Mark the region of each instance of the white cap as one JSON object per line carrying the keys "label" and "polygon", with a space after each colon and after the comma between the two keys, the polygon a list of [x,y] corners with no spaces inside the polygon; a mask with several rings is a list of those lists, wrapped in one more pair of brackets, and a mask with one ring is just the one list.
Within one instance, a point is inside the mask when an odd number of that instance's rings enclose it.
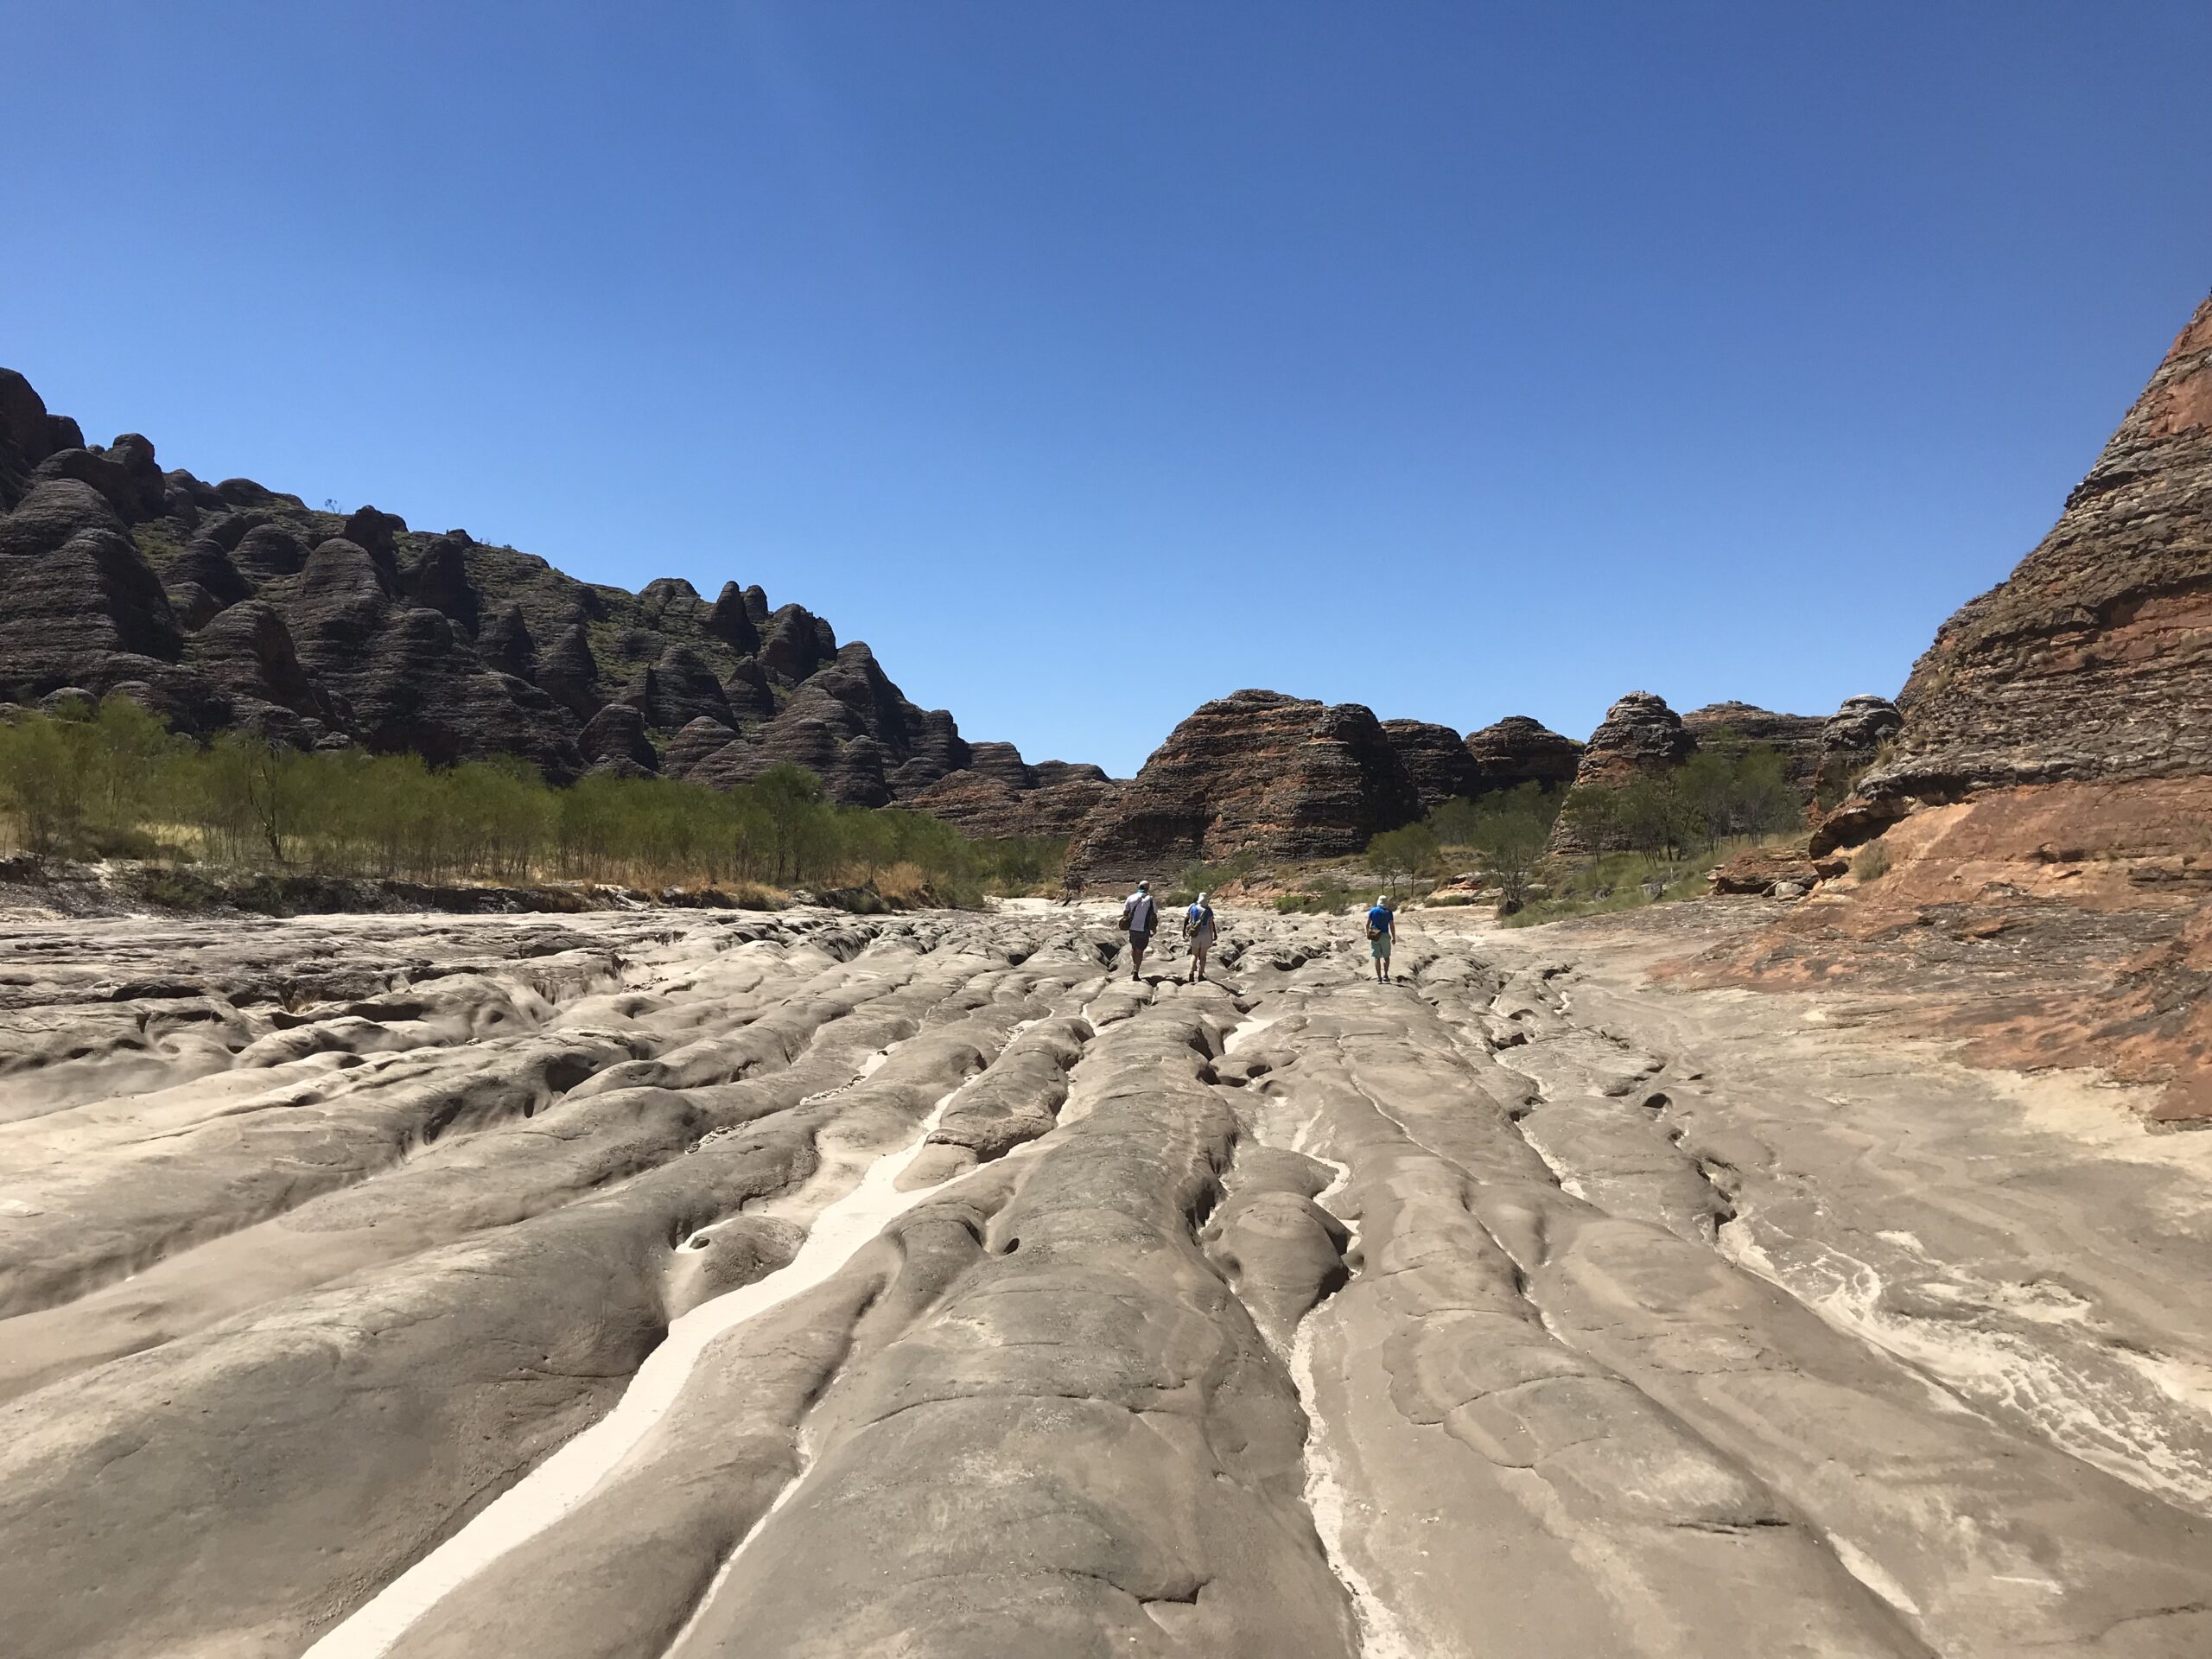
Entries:
{"label": "white cap", "polygon": [[1198,893],[1195,902],[1201,905],[1205,903],[1207,895],[1203,892]]}
{"label": "white cap", "polygon": [[1388,900],[1387,895],[1378,895],[1376,902],[1377,906],[1387,907]]}

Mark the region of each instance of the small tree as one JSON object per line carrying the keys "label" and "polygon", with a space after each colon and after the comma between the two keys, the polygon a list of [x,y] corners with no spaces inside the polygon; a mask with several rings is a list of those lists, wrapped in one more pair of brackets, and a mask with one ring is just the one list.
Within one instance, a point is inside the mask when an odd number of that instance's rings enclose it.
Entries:
{"label": "small tree", "polygon": [[1440,847],[1471,847],[1477,845],[1475,837],[1481,817],[1481,810],[1472,799],[1455,798],[1443,803],[1431,811],[1426,820],[1427,825]]}
{"label": "small tree", "polygon": [[1489,874],[1500,882],[1502,901],[1510,909],[1518,909],[1526,900],[1529,877],[1544,853],[1558,809],[1556,801],[1531,782],[1483,802],[1474,814],[1471,841]]}
{"label": "small tree", "polygon": [[16,821],[24,844],[35,854],[50,853],[73,842],[81,832],[92,798],[90,756],[92,747],[91,725],[81,719],[56,719],[32,714],[0,729],[0,798]]}
{"label": "small tree", "polygon": [[1414,824],[1379,834],[1370,840],[1366,851],[1366,861],[1394,893],[1400,880],[1407,881],[1433,868],[1439,854],[1435,837],[1425,824]]}
{"label": "small tree", "polygon": [[766,768],[749,788],[750,798],[766,812],[771,829],[776,880],[798,880],[801,868],[815,849],[814,820],[823,816],[824,797],[819,779],[811,772],[787,762],[779,762]]}
{"label": "small tree", "polygon": [[1632,849],[1674,859],[1703,834],[1703,825],[1688,803],[1675,774],[1638,777],[1618,791],[1617,832]]}
{"label": "small tree", "polygon": [[1619,790],[1602,785],[1582,785],[1569,788],[1562,801],[1559,816],[1565,820],[1579,842],[1592,850],[1604,850],[1614,843],[1620,833]]}

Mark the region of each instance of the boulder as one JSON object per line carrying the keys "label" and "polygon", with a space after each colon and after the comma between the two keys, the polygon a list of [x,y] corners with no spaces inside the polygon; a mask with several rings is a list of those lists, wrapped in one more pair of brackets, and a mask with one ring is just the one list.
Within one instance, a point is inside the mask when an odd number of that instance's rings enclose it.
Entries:
{"label": "boulder", "polygon": [[1838,804],[1875,760],[1885,745],[1894,740],[1904,724],[1901,713],[1891,700],[1870,694],[1849,697],[1823,725],[1811,787],[1811,812],[1815,821]]}

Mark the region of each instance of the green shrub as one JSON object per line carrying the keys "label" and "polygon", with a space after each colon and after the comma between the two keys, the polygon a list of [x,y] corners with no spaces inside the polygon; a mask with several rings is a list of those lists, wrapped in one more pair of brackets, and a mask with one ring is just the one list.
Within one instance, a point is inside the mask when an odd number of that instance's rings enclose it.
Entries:
{"label": "green shrub", "polygon": [[970,842],[942,820],[896,809],[851,810],[829,802],[814,774],[788,764],[769,767],[755,782],[725,791],[671,779],[589,774],[566,789],[548,785],[530,765],[509,757],[432,769],[417,755],[376,755],[357,749],[302,753],[244,733],[226,734],[203,747],[176,738],[129,700],[111,696],[94,710],[23,715],[0,727],[0,817],[34,854],[194,856],[213,866],[420,880],[516,882],[543,877],[649,888],[740,889],[751,886],[872,887],[880,873],[896,867],[942,902],[980,904],[985,892],[1029,892],[1058,881],[1065,843],[1039,837]]}
{"label": "green shrub", "polygon": [[1890,854],[1885,845],[1878,839],[1858,852],[1850,861],[1851,873],[1861,882],[1877,881],[1888,873],[1891,867]]}

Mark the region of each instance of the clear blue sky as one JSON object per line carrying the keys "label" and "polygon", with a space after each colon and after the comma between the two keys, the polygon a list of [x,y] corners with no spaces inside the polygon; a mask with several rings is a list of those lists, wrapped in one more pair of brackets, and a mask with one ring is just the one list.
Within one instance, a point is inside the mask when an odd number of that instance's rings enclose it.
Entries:
{"label": "clear blue sky", "polygon": [[0,205],[0,355],[99,439],[138,429],[175,464],[511,542],[596,581],[759,582],[870,642],[911,696],[955,709],[966,732],[1128,772],[1199,700],[1260,684],[1470,727],[1523,711],[1579,736],[1627,689],[1822,712],[1858,690],[1893,692],[1941,620],[2033,544],[2212,278],[2212,5],[1494,5],[795,0],[714,5],[17,4],[5,9]]}

